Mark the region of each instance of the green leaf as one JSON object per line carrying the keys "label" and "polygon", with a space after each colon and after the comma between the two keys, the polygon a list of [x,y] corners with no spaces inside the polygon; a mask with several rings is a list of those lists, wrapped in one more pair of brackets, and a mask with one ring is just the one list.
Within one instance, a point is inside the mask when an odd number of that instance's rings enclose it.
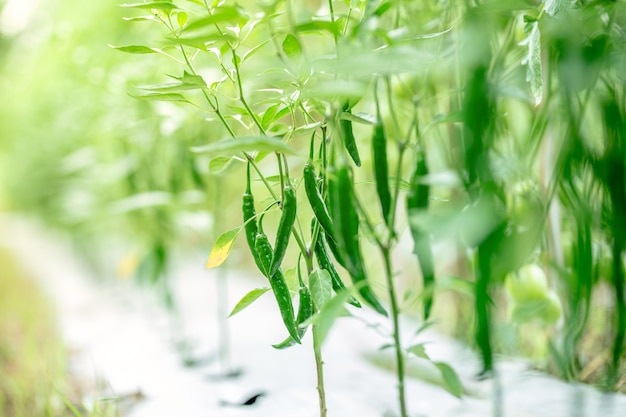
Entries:
{"label": "green leaf", "polygon": [[268,128],[271,123],[275,120],[275,116],[279,108],[282,104],[283,103],[278,103],[268,107],[263,114],[261,121],[262,126],[266,129]]}
{"label": "green leaf", "polygon": [[443,379],[444,388],[453,395],[458,398],[461,398],[463,391],[463,386],[456,372],[448,364],[441,362],[432,362],[439,370]]}
{"label": "green leaf", "polygon": [[179,27],[182,28],[184,27],[188,20],[188,15],[186,12],[182,12],[182,11],[177,14],[177,22]]}
{"label": "green leaf", "polygon": [[[143,90],[151,91],[157,93],[173,93],[201,89],[202,87],[193,84],[177,83],[165,83],[167,84],[151,85],[139,86],[136,88]],[[172,101],[179,101],[178,99]]]}
{"label": "green leaf", "polygon": [[174,93],[150,93],[148,94],[142,94],[134,95],[136,94],[131,94],[132,97],[143,100],[150,101],[164,101],[183,102],[190,103],[185,97],[180,94]]}
{"label": "green leaf", "polygon": [[209,269],[216,267],[222,264],[227,258],[238,235],[242,228],[242,225],[221,234],[217,239],[212,249],[206,264],[206,268]]}
{"label": "green leaf", "polygon": [[128,8],[151,9],[155,9],[167,11],[179,8],[174,4],[175,3],[163,1],[161,2],[156,2],[134,3],[126,3],[121,5],[121,7]]}
{"label": "green leaf", "polygon": [[243,63],[251,56],[272,40],[271,38],[264,41],[252,48],[245,52],[241,59],[241,63]]}
{"label": "green leaf", "polygon": [[228,317],[231,317],[240,312],[249,306],[255,301],[268,291],[271,289],[268,287],[264,287],[262,288],[258,288],[253,290],[249,292],[238,302],[230,313]]}
{"label": "green leaf", "polygon": [[309,277],[309,288],[315,306],[320,310],[332,299],[332,280],[329,273],[324,269],[315,269]]}
{"label": "green leaf", "polygon": [[262,151],[273,152],[275,151],[293,155],[297,154],[294,150],[284,143],[280,138],[268,136],[249,136],[245,137],[231,138],[217,142],[202,146],[191,148],[191,152],[212,154],[216,155],[221,154],[227,154],[231,155],[243,152]]}
{"label": "green leaf", "polygon": [[317,347],[321,348],[334,322],[337,318],[345,315],[345,304],[351,296],[350,290],[340,290],[331,300],[324,305],[319,313],[312,318],[312,321],[316,327],[317,334],[317,338],[315,338],[314,342]]}
{"label": "green leaf", "polygon": [[190,74],[186,72],[182,77],[171,77],[180,81],[176,83],[168,83],[153,85],[139,86],[137,88],[154,92],[159,92],[163,93],[168,92],[177,92],[205,88],[206,84],[204,80],[201,76]]}
{"label": "green leaf", "polygon": [[109,44],[108,46],[119,51],[128,53],[137,54],[143,54],[162,53],[161,49],[153,48],[141,45],[136,45],[116,46]]}
{"label": "green leaf", "polygon": [[282,44],[282,48],[284,53],[291,59],[296,60],[300,58],[302,53],[301,45],[300,44],[296,37],[291,34],[287,34]]}
{"label": "green leaf", "polygon": [[219,23],[242,20],[245,16],[240,8],[235,6],[220,6],[211,15],[198,20],[196,20],[190,23],[184,31],[188,32],[208,27],[212,27]]}
{"label": "green leaf", "polygon": [[218,157],[210,159],[208,169],[211,174],[218,174],[228,167],[229,164],[233,161],[233,157]]}
{"label": "green leaf", "polygon": [[180,44],[193,47],[204,50],[206,49],[206,44],[219,41],[225,44],[229,41],[235,41],[236,39],[232,34],[228,33],[220,33],[216,31],[215,32],[211,32],[194,36],[168,37],[166,44],[170,46],[176,45],[180,45]]}
{"label": "green leaf", "polygon": [[299,283],[296,271],[297,267],[291,267],[293,268],[286,269],[283,273],[284,278],[287,285],[292,296],[292,297],[298,294]]}
{"label": "green leaf", "polygon": [[527,38],[520,42],[520,45],[527,47],[527,52],[522,61],[522,65],[527,65],[526,81],[530,83],[531,92],[535,100],[535,105],[539,105],[541,103],[543,94],[543,76],[541,56],[540,36],[539,25],[537,21],[526,23],[526,31],[530,33]]}
{"label": "green leaf", "polygon": [[426,352],[425,349],[425,345],[424,343],[420,343],[409,347],[407,350],[410,353],[420,358],[427,359],[425,360],[430,360],[430,358]]}
{"label": "green leaf", "polygon": [[376,116],[366,113],[360,112],[358,113],[344,112],[340,114],[340,119],[347,120],[361,124],[370,125],[374,125],[378,122]]}
{"label": "green leaf", "polygon": [[550,16],[554,16],[567,9],[570,9],[574,7],[574,2],[566,0],[546,0],[544,4],[544,9]]}
{"label": "green leaf", "polygon": [[311,21],[296,25],[294,29],[298,32],[322,32],[326,31],[334,35],[339,35],[340,33],[338,28],[336,24],[332,22],[328,21]]}
{"label": "green leaf", "polygon": [[159,21],[152,15],[147,15],[146,16],[126,17],[121,18],[125,21]]}
{"label": "green leaf", "polygon": [[192,74],[186,71],[184,71],[183,77],[179,79],[182,82],[186,84],[196,85],[205,87],[206,86],[206,82],[204,80],[202,76],[196,74]]}

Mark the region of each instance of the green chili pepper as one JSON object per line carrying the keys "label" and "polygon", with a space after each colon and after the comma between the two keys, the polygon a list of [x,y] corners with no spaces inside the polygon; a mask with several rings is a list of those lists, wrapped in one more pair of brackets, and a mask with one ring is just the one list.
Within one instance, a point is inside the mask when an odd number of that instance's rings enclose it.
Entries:
{"label": "green chili pepper", "polygon": [[[337,194],[337,181],[335,166],[331,165],[327,167],[327,194],[326,205],[331,215],[331,221],[337,218],[337,212],[335,209],[336,203],[335,198]],[[334,230],[335,234],[331,236],[327,235],[328,239],[327,240],[328,245],[335,259],[340,265],[346,269],[348,269],[348,265],[337,243],[336,231]]]}
{"label": "green chili pepper", "polygon": [[[426,320],[429,317],[433,301],[432,288],[434,285],[435,275],[433,255],[430,234],[422,229],[413,222],[409,221],[410,228],[414,243],[414,252],[417,256],[419,265],[422,272],[424,287],[426,294],[424,301],[424,316]],[[423,183],[423,179],[428,173],[428,168],[424,153],[419,150],[417,157],[415,168],[410,181],[410,190],[407,196],[407,212],[409,216],[421,210],[427,210],[429,203],[429,185]]]}
{"label": "green chili pepper", "polygon": [[242,203],[243,218],[245,225],[245,232],[248,245],[251,253],[258,268],[263,272],[262,264],[255,247],[255,241],[258,230],[254,200],[250,186],[250,165],[248,162],[247,173],[247,181],[245,193],[243,195],[243,205]]}
{"label": "green chili pepper", "polygon": [[[361,166],[361,162],[352,126],[352,121],[344,119],[341,119],[340,122],[341,133],[343,140],[344,145],[350,156],[358,168]],[[351,113],[349,102],[350,101],[346,101],[343,106],[342,110],[347,113]]]}
{"label": "green chili pepper", "polygon": [[331,218],[323,199],[317,187],[315,171],[310,159],[305,165],[303,176],[306,194],[310,205],[316,218],[326,233],[331,236],[333,235],[333,226]]}
{"label": "green chili pepper", "polygon": [[333,222],[340,227],[336,233],[338,246],[341,252],[345,254],[347,268],[355,284],[364,283],[359,286],[359,292],[363,299],[378,312],[383,315],[387,315],[385,310],[377,299],[370,287],[367,278],[363,265],[363,261],[360,249],[358,237],[359,219],[355,208],[353,204],[353,186],[348,167],[345,163],[340,163],[336,168],[337,176],[337,185],[333,189]]}
{"label": "green chili pepper", "polygon": [[[329,257],[325,235],[324,231],[320,231],[317,238],[314,249],[315,254],[320,268],[328,271],[330,276],[331,276],[333,289],[336,293],[346,288],[345,286],[332,262]],[[360,308],[361,304],[353,297],[350,297],[347,302],[356,307]]]}
{"label": "green chili pepper", "polygon": [[[298,314],[296,320],[298,327],[298,334],[301,340],[306,332],[307,327],[302,327],[302,324],[310,318],[313,314],[313,302],[309,291],[302,280],[300,273],[300,266],[298,263],[298,276],[300,285],[299,292],[299,303]],[[277,349],[284,349],[292,346],[297,343],[290,335],[282,342],[271,346]]]}
{"label": "green chili pepper", "polygon": [[374,134],[372,140],[372,162],[373,164],[377,191],[382,211],[383,217],[389,226],[389,222],[391,207],[391,196],[388,179],[389,175],[388,171],[386,138],[384,128],[382,123],[378,122],[375,127]]}
{"label": "green chili pepper", "polygon": [[271,244],[261,228],[255,239],[255,247],[260,259],[267,278],[269,279],[271,287],[278,304],[281,316],[290,336],[298,343],[301,343],[296,322],[294,318],[294,310],[289,289],[283,276],[281,271],[277,269],[273,274],[269,274],[271,262],[273,258]]}
{"label": "green chili pepper", "polygon": [[277,271],[281,264],[286,252],[293,226],[295,222],[297,213],[297,203],[295,190],[288,182],[284,188],[284,197],[282,207],[282,213],[277,232],[273,255],[269,270],[271,276]]}

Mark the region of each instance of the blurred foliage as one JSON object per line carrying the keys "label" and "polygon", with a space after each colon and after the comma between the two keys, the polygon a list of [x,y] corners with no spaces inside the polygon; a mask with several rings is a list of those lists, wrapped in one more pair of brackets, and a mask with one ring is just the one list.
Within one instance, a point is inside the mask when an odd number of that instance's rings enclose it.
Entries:
{"label": "blurred foliage", "polygon": [[68,390],[63,344],[58,333],[51,307],[35,283],[20,270],[8,252],[0,249],[0,263],[3,267],[0,271],[0,316],[0,415],[8,417],[26,417],[37,416],[50,417],[63,415],[63,404],[56,390]]}
{"label": "blurred foliage", "polygon": [[[106,1],[97,4],[41,0],[25,31],[0,38],[0,92],[9,102],[0,108],[0,161],[8,208],[37,214],[53,225],[72,232],[88,255],[90,243],[106,236],[121,236],[121,252],[136,251],[139,279],[161,285],[168,303],[167,267],[174,247],[205,248],[210,236],[240,224],[240,213],[229,206],[242,191],[243,165],[231,154],[210,160],[211,156],[189,150],[228,137],[259,134],[254,115],[266,131],[284,138],[303,157],[290,159],[290,169],[299,170],[309,149],[307,125],[336,117],[344,99],[353,104],[353,114],[363,116],[353,129],[363,149],[368,146],[375,94],[383,94],[373,81],[374,73],[389,79],[389,96],[382,100],[381,113],[392,141],[417,127],[415,149],[425,149],[430,164],[431,208],[403,222],[401,236],[410,221],[428,230],[436,242],[459,258],[455,261],[439,260],[443,274],[461,278],[438,280],[437,291],[459,302],[452,306],[435,301],[435,316],[460,321],[467,337],[473,333],[489,369],[492,352],[510,341],[526,353],[551,351],[550,368],[564,378],[589,380],[613,389],[623,386],[626,319],[623,258],[626,241],[626,120],[624,76],[626,72],[626,7],[624,2],[549,0],[542,2],[491,0],[482,2],[360,1],[335,2],[337,26],[328,25],[328,7],[317,2],[302,3],[283,14],[283,2],[242,3],[241,9],[217,2],[211,8],[198,1],[179,1],[175,10],[128,10]],[[521,273],[533,263],[547,276],[538,280],[541,293],[539,306],[515,300]],[[407,309],[421,299],[415,266],[407,261]],[[362,169],[355,172],[357,190],[372,191],[371,160],[365,155]],[[225,32],[217,36],[206,9],[235,14],[219,22]],[[240,102],[234,75],[240,74],[251,111]],[[227,162],[224,185],[218,194],[216,170]],[[366,214],[377,219],[378,209],[373,200],[364,203]],[[278,172],[258,159],[269,179]],[[469,287],[473,305],[459,300]],[[220,104],[222,119],[207,104]],[[206,86],[192,89],[197,76]],[[502,296],[501,287],[508,281],[508,297]],[[527,342],[538,337],[543,348]],[[240,72],[233,59],[242,58]],[[210,228],[218,215],[217,230]]]}

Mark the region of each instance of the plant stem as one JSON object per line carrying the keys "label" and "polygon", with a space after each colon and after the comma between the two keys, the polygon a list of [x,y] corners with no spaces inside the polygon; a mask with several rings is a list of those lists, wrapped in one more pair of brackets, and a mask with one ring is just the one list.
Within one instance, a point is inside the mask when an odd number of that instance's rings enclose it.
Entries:
{"label": "plant stem", "polygon": [[326,395],[325,394],[324,378],[323,367],[324,363],[322,357],[321,346],[318,342],[318,325],[314,323],[312,327],[313,341],[313,346],[316,365],[317,381],[317,388],[319,400],[319,405],[320,417],[327,417]]}
{"label": "plant stem", "polygon": [[399,316],[399,310],[397,298],[395,292],[390,251],[388,247],[384,247],[382,250],[385,266],[385,275],[387,282],[388,289],[391,306],[391,317],[393,325],[393,332],[394,346],[396,354],[398,389],[398,396],[400,408],[400,417],[408,417],[406,403],[405,386],[404,382],[405,376],[404,355],[401,343]]}

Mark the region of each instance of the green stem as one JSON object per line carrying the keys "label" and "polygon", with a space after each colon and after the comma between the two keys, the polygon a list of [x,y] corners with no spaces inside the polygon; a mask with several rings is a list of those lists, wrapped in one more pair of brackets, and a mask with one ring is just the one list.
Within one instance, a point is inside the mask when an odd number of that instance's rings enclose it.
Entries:
{"label": "green stem", "polygon": [[318,342],[319,337],[317,324],[313,324],[312,328],[313,340],[313,346],[316,365],[317,383],[317,388],[319,400],[319,405],[320,417],[327,417],[327,411],[323,366],[324,364],[322,356],[321,346]]}
{"label": "green stem", "polygon": [[235,72],[236,82],[239,93],[239,99],[243,105],[249,115],[252,119],[254,123],[262,134],[262,135],[266,136],[267,134],[257,117],[252,110],[248,104],[244,96],[242,83],[241,79],[239,66],[238,57],[235,52],[235,50],[231,48],[233,56],[233,63],[235,67]]}
{"label": "green stem", "polygon": [[389,248],[384,248],[382,253],[384,258],[385,268],[385,275],[389,294],[389,298],[391,306],[391,316],[393,327],[393,332],[394,346],[396,354],[398,389],[398,396],[400,408],[400,417],[408,417],[406,402],[405,386],[404,382],[405,378],[405,373],[404,356],[400,337],[399,308],[397,298],[395,292],[391,260],[391,256]]}
{"label": "green stem", "polygon": [[[333,4],[333,0],[328,0],[329,10],[331,21],[331,22],[334,26],[335,22],[335,17]],[[333,33],[335,44],[336,46],[338,43],[338,36],[335,30]]]}

